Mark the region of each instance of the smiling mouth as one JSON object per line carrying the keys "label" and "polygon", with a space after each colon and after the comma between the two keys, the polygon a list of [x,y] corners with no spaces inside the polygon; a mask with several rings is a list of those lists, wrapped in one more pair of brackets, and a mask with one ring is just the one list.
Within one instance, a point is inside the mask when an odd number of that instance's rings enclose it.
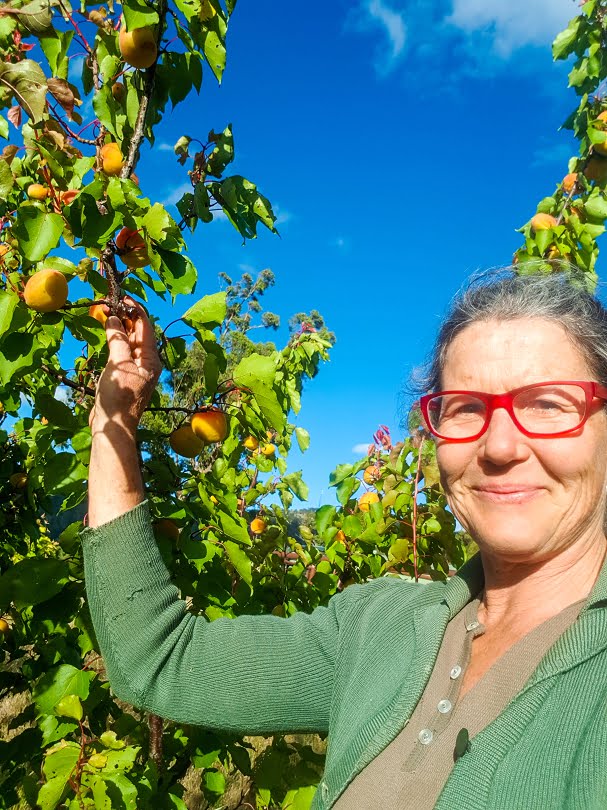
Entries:
{"label": "smiling mouth", "polygon": [[539,487],[518,487],[514,486],[502,487],[497,486],[493,487],[478,487],[474,489],[475,493],[484,500],[504,504],[520,504],[531,500],[539,495],[543,490]]}

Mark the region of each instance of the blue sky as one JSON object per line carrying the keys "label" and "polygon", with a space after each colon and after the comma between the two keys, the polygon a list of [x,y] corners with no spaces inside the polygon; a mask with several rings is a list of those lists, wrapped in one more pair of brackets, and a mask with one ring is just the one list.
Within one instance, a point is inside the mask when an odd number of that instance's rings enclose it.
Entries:
{"label": "blue sky", "polygon": [[[188,182],[171,149],[181,134],[200,138],[233,122],[237,159],[233,170],[255,181],[277,208],[281,239],[266,233],[245,245],[225,219],[200,227],[189,239],[189,253],[200,271],[196,297],[217,291],[220,270],[236,278],[242,270],[273,269],[278,283],[266,296],[266,306],[280,315],[285,326],[275,337],[279,344],[286,339],[288,318],[294,312],[317,308],[338,337],[331,361],[307,387],[297,422],[311,431],[311,449],[301,459],[295,450],[291,468],[301,467],[311,490],[310,507],[334,499],[328,488],[329,473],[338,463],[355,461],[381,422],[399,438],[399,395],[413,367],[424,360],[449,299],[472,271],[508,263],[521,238],[515,231],[535,212],[535,205],[567,171],[567,159],[578,150],[569,135],[557,129],[577,100],[567,86],[567,65],[552,63],[549,43],[578,9],[572,0],[380,0],[278,3],[240,0],[232,19],[228,40],[228,67],[220,90],[207,71],[201,94],[178,107],[159,129],[156,148],[144,154],[138,170],[144,195],[167,203],[178,198]],[[164,323],[184,312],[192,301],[180,299],[174,311],[157,309]]]}

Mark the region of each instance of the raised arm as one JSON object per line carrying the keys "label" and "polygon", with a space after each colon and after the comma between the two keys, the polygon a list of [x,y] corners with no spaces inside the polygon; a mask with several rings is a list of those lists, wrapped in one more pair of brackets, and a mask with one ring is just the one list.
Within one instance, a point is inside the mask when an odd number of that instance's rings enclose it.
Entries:
{"label": "raised arm", "polygon": [[135,440],[137,425],[152,395],[161,371],[161,366],[156,347],[153,327],[141,307],[136,304],[138,315],[127,334],[119,318],[112,316],[107,319],[106,328],[109,350],[109,361],[100,378],[97,388],[95,404],[89,420],[92,432],[92,443],[89,476],[88,525],[94,527],[118,517],[145,499]]}
{"label": "raised arm", "polygon": [[128,335],[117,318],[109,318],[106,327],[110,349],[109,362],[99,381],[95,406],[90,419],[93,435],[89,489],[89,527],[82,532],[86,583],[91,613],[110,683],[117,696],[132,704],[177,721],[248,733],[328,729],[336,652],[339,645],[339,626],[336,605],[286,619],[270,616],[242,617],[211,622],[188,613],[156,547],[141,477],[135,439],[137,425],[161,372],[152,327],[142,310]]}

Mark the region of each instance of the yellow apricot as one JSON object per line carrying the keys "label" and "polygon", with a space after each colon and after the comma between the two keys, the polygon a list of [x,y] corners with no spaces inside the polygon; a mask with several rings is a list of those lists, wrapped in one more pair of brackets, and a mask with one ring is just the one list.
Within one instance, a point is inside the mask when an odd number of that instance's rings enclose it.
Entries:
{"label": "yellow apricot", "polygon": [[24,300],[28,307],[39,312],[53,312],[64,306],[68,297],[68,284],[65,275],[59,271],[52,269],[42,269],[29,278],[24,289]]}

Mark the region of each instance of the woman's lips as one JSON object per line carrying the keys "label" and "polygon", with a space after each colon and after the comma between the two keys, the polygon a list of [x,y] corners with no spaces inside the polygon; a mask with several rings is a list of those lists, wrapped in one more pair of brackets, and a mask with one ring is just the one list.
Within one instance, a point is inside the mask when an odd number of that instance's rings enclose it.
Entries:
{"label": "woman's lips", "polygon": [[483,499],[494,503],[507,504],[521,504],[533,499],[543,491],[541,487],[522,485],[489,485],[474,488],[476,494]]}

